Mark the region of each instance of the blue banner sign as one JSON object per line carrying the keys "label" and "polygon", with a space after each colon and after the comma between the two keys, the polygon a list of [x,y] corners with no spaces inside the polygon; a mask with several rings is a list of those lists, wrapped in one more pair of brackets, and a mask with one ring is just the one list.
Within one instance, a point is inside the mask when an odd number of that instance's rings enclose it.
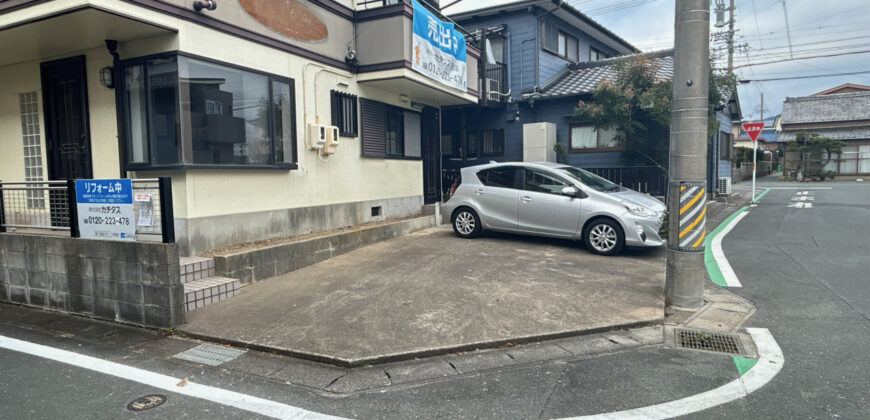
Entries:
{"label": "blue banner sign", "polygon": [[454,29],[453,23],[442,21],[417,1],[413,0],[413,35],[412,44],[413,48],[412,69],[421,73],[446,85],[467,92],[466,51],[465,36]]}
{"label": "blue banner sign", "polygon": [[133,191],[131,179],[75,179],[76,199],[80,237],[84,238],[129,241],[135,240],[135,229],[133,205]]}

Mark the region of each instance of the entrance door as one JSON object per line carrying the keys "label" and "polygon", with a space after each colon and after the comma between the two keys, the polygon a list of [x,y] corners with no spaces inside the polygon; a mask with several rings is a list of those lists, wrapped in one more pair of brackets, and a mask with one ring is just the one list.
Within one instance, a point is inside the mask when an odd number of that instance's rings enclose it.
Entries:
{"label": "entrance door", "polygon": [[441,200],[440,136],[439,117],[438,119],[439,110],[431,107],[427,107],[422,110],[421,127],[421,137],[423,168],[424,196],[424,204],[430,204]]}
{"label": "entrance door", "polygon": [[92,168],[90,148],[87,90],[85,74],[85,56],[78,56],[56,61],[42,63],[41,68],[46,139],[48,151],[47,159],[49,180],[63,180],[81,178],[92,178]]}
{"label": "entrance door", "polygon": [[[48,174],[50,180],[64,180],[80,178],[92,179],[92,165],[91,160],[84,55],[56,61],[42,63],[41,68],[45,129],[46,135]],[[68,201],[66,195],[49,194],[50,202],[50,211],[52,226],[63,227],[69,226],[68,213]]]}

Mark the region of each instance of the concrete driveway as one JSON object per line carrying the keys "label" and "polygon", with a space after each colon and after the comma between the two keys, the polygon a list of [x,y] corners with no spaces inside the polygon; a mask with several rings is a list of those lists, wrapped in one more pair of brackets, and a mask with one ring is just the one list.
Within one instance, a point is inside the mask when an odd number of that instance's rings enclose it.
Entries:
{"label": "concrete driveway", "polygon": [[240,296],[189,313],[180,331],[189,335],[348,366],[353,366],[565,336],[663,322],[664,249],[633,249],[617,257],[592,256],[581,243],[497,234],[471,240],[458,239],[448,228],[432,228],[369,246],[275,278],[244,287]]}

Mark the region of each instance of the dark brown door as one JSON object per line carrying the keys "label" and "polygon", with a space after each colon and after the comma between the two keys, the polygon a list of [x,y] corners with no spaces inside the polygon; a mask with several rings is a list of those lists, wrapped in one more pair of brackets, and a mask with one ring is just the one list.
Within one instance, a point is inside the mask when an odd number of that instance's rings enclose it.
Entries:
{"label": "dark brown door", "polygon": [[41,70],[46,138],[48,153],[47,157],[49,178],[53,180],[61,180],[81,178],[92,178],[92,167],[90,147],[87,91],[84,55],[55,61],[42,63]]}
{"label": "dark brown door", "polygon": [[421,138],[423,165],[424,193],[424,204],[430,204],[441,200],[440,136],[439,110],[431,107],[425,107],[422,113],[421,124]]}

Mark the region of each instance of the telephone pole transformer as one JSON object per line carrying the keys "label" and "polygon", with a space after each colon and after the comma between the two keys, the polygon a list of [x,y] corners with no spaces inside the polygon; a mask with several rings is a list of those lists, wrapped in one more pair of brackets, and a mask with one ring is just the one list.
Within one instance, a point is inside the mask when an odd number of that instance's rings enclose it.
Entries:
{"label": "telephone pole transformer", "polygon": [[676,0],[675,37],[673,92],[669,155],[669,184],[667,202],[669,217],[669,230],[666,275],[666,296],[668,305],[690,308],[702,307],[705,276],[704,241],[706,235],[707,155],[707,136],[709,73],[710,13],[710,0]]}

